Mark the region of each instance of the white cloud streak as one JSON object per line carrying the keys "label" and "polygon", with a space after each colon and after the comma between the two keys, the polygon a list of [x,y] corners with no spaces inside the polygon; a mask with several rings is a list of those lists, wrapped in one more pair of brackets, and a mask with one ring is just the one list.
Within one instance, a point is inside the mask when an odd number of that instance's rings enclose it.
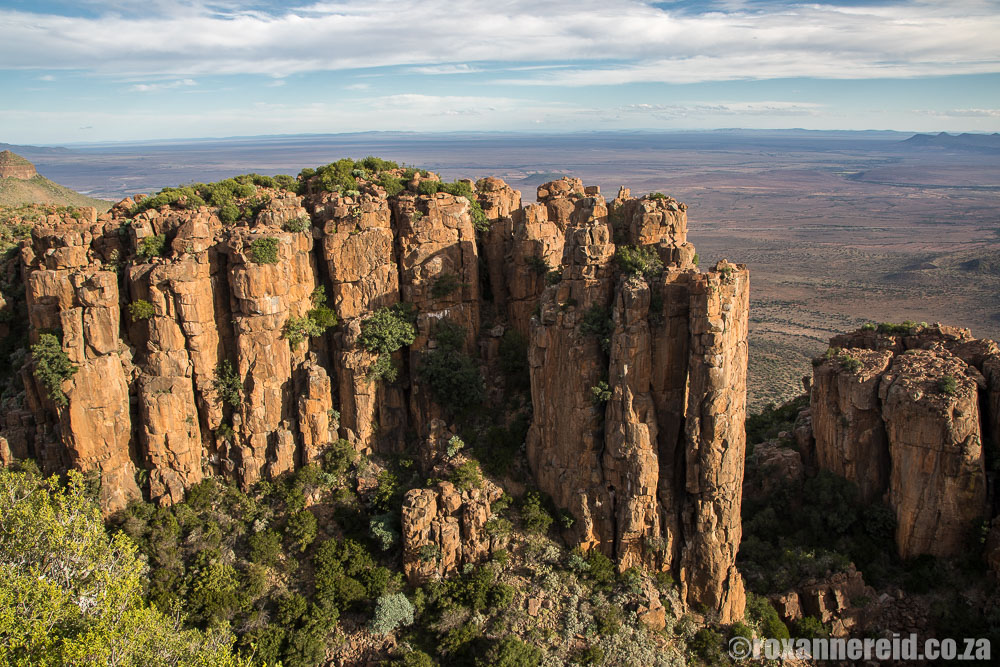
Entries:
{"label": "white cloud streak", "polygon": [[996,35],[1000,34],[1000,8],[995,1],[978,0],[898,2],[876,7],[838,7],[820,4],[768,5],[758,11],[736,3],[728,10],[692,15],[631,0],[579,0],[568,13],[566,4],[543,0],[510,0],[506,2],[425,0],[346,0],[309,5],[276,13],[240,9],[237,3],[161,3],[153,15],[107,13],[97,18],[78,18],[0,9],[0,61],[5,69],[83,69],[107,76],[184,77],[251,73],[281,76],[297,72],[341,70],[385,66],[405,66],[420,74],[474,73],[480,63],[507,63],[513,71],[526,64],[574,63],[569,69],[525,71],[505,83],[575,86],[649,81],[678,82],[794,77],[851,78],[909,77],[1000,72]]}
{"label": "white cloud streak", "polygon": [[167,82],[147,84],[135,84],[128,89],[133,92],[155,92],[185,87],[196,86],[198,83],[191,79],[185,79]]}

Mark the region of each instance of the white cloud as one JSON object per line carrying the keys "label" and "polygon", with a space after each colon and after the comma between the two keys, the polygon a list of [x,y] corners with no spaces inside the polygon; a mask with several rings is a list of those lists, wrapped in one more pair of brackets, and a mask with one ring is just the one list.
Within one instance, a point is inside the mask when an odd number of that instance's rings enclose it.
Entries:
{"label": "white cloud", "polygon": [[356,84],[351,84],[344,87],[345,90],[354,91],[360,91],[367,90],[371,88],[371,84],[365,83],[354,83]]}
{"label": "white cloud", "polygon": [[946,118],[1000,118],[1000,109],[990,109],[970,108],[968,109],[957,109],[941,111],[935,110],[926,110],[919,112],[927,115]]}
{"label": "white cloud", "polygon": [[676,119],[698,117],[709,115],[736,115],[740,116],[757,115],[780,116],[816,116],[825,106],[813,103],[774,101],[763,101],[761,102],[737,102],[662,104],[633,104],[620,107],[618,111],[623,114],[646,115],[661,119]]}
{"label": "white cloud", "polygon": [[197,82],[191,79],[184,79],[160,83],[144,84],[135,84],[128,89],[133,92],[154,92],[185,87],[196,86]]}
{"label": "white cloud", "polygon": [[409,71],[414,73],[432,75],[442,75],[463,74],[478,73],[484,71],[480,68],[470,66],[467,64],[447,64],[443,65],[410,67]]}
{"label": "white cloud", "polygon": [[[273,14],[240,9],[238,3],[158,3],[146,14],[107,14],[89,19],[0,9],[0,60],[7,69],[82,69],[106,75],[183,77],[243,73],[282,75],[299,72],[405,65],[420,74],[474,73],[479,63],[494,62],[512,66],[574,63],[573,68],[527,75],[516,82],[567,85],[637,81],[685,82],[803,76],[834,78],[876,78],[1000,72],[1000,54],[995,46],[1000,23],[997,3],[980,0],[898,2],[876,7],[836,7],[828,5],[722,4],[725,9],[697,15],[654,7],[636,0],[579,0],[568,13],[565,4],[546,0],[510,0],[506,2],[425,0],[347,0],[314,4]],[[599,63],[597,69],[580,63]]]}

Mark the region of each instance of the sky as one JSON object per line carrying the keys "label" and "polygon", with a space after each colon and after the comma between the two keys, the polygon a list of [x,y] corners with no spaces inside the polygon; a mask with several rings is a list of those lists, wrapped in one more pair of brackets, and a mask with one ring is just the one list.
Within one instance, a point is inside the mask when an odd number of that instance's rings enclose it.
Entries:
{"label": "sky", "polygon": [[728,128],[1000,132],[1000,0],[780,2],[776,0],[640,1],[610,0],[399,0],[275,2],[132,0],[0,0],[0,143],[45,144],[251,135],[375,131],[529,131],[686,130]]}

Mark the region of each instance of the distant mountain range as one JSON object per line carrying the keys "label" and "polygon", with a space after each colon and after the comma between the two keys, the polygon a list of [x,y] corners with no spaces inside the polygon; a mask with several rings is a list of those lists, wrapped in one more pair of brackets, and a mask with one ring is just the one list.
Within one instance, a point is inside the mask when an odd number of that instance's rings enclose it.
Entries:
{"label": "distant mountain range", "polygon": [[936,134],[917,134],[902,142],[901,145],[910,148],[925,148],[985,152],[994,153],[1000,151],[1000,133],[986,134],[978,134],[964,133],[955,135],[943,132]]}

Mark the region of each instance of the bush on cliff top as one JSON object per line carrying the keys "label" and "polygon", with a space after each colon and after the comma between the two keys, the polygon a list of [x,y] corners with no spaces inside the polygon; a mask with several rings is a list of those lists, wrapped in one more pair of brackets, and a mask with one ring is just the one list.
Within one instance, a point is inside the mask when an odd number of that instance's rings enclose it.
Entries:
{"label": "bush on cliff top", "polygon": [[198,183],[185,186],[164,188],[157,194],[147,197],[135,205],[130,212],[133,216],[150,209],[157,209],[163,206],[180,206],[186,209],[194,209],[204,205],[219,208],[219,218],[225,223],[230,224],[236,221],[243,213],[242,208],[259,194],[258,188],[279,189],[294,191],[297,187],[296,179],[288,175],[278,175],[270,177],[252,173],[234,177],[213,183]]}
{"label": "bush on cliff top", "polygon": [[46,388],[48,396],[58,405],[65,407],[68,403],[67,398],[61,387],[62,382],[69,379],[77,372],[78,368],[72,364],[62,347],[58,338],[52,334],[45,333],[40,335],[39,342],[31,346],[32,357],[34,364],[34,374]]}

